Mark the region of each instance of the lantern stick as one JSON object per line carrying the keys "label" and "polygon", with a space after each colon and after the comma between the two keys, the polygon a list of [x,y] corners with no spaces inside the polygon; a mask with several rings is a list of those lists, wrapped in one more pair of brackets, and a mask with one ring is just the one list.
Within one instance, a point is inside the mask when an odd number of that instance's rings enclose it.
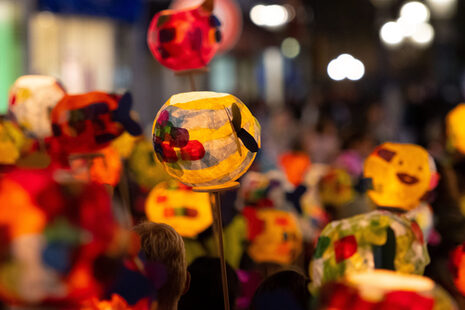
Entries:
{"label": "lantern stick", "polygon": [[220,259],[222,280],[222,284],[225,310],[230,310],[229,299],[228,283],[227,279],[226,264],[224,255],[223,236],[223,232],[221,212],[220,192],[211,192],[212,212],[214,221],[213,226],[214,233],[216,237],[217,244],[217,248],[219,253]]}
{"label": "lantern stick", "polygon": [[188,75],[190,86],[192,91],[196,91],[195,79],[192,72],[191,71]]}
{"label": "lantern stick", "polygon": [[126,216],[126,219],[127,223],[125,223],[129,229],[133,225],[131,213],[131,205],[130,192],[126,169],[125,165],[123,163],[122,168],[120,180],[118,186],[120,193],[123,206],[123,210]]}
{"label": "lantern stick", "polygon": [[184,70],[175,72],[175,75],[180,76],[187,76],[188,78],[191,90],[191,91],[195,91],[197,90],[195,82],[195,75],[207,73],[209,71],[208,67],[203,67],[203,68],[187,70]]}

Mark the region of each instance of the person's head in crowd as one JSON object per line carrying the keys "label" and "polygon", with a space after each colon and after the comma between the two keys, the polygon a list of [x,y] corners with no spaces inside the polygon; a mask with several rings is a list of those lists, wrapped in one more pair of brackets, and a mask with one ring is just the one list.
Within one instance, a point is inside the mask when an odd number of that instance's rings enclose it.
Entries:
{"label": "person's head in crowd", "polygon": [[139,234],[141,242],[141,248],[149,262],[159,263],[166,268],[166,280],[157,291],[157,300],[152,304],[152,309],[163,310],[173,310],[177,309],[180,297],[189,289],[189,284],[190,278],[187,269],[186,257],[184,243],[182,238],[173,228],[168,225],[164,224],[149,222],[144,222],[134,227],[134,230]]}
{"label": "person's head in crowd", "polygon": [[[182,296],[179,302],[179,310],[195,310],[199,309],[206,310],[216,310],[224,308],[224,302],[222,286],[220,259],[211,257],[200,257],[196,259],[189,265],[188,270],[191,276],[190,290]],[[229,297],[230,309],[235,309],[235,301],[239,292],[239,280],[235,271],[229,264],[226,264],[229,292]]]}
{"label": "person's head in crowd", "polygon": [[286,270],[275,273],[263,281],[255,292],[251,302],[250,310],[279,310],[283,309],[292,310],[305,310],[309,308],[310,300],[311,297],[307,287],[308,281],[304,275],[298,272],[290,270]]}

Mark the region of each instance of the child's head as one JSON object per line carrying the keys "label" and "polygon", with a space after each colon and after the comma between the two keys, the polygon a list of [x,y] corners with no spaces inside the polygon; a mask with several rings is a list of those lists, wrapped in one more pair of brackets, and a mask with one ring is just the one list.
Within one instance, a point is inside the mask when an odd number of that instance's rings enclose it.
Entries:
{"label": "child's head", "polygon": [[134,227],[134,230],[139,234],[141,242],[141,247],[145,254],[146,258],[150,261],[162,264],[166,269],[167,274],[166,281],[162,287],[158,291],[158,304],[160,309],[169,308],[178,302],[181,295],[185,292],[188,285],[187,267],[184,244],[182,237],[169,225],[150,222],[144,222]]}

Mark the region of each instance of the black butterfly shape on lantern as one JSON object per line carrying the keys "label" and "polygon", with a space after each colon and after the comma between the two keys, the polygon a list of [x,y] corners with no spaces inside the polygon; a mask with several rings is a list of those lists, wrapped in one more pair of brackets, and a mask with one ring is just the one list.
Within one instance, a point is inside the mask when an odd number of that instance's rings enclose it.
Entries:
{"label": "black butterfly shape on lantern", "polygon": [[[234,132],[237,137],[244,145],[250,152],[254,153],[258,152],[259,148],[258,144],[254,137],[242,127],[242,118],[240,110],[236,103],[233,103],[231,107],[232,117],[230,115],[230,111],[225,108],[227,112],[228,117]],[[239,144],[238,147],[239,153],[241,153],[240,149],[241,149]]]}

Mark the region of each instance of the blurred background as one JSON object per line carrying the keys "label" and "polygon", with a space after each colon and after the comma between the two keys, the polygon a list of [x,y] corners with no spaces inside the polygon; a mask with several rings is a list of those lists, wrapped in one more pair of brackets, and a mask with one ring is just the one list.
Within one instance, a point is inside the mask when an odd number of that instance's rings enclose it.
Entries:
{"label": "blurred background", "polygon": [[[209,73],[195,76],[200,89],[233,93],[247,104],[259,118],[265,130],[264,145],[268,159],[262,161],[263,165],[275,162],[274,157],[297,142],[309,153],[313,162],[332,162],[333,156],[356,136],[359,141],[362,136],[371,142],[390,140],[420,143],[434,154],[441,152],[442,124],[445,113],[462,100],[464,90],[464,42],[459,35],[465,31],[463,2],[456,0],[431,0],[423,1],[389,0],[303,1],[299,0],[267,1],[218,0],[216,13],[223,22],[224,48],[209,65]],[[150,125],[159,107],[174,93],[190,90],[187,78],[178,76],[158,63],[151,55],[146,42],[147,28],[154,14],[173,5],[195,4],[200,1],[136,0],[0,0],[0,113],[6,113],[8,89],[21,74],[46,74],[59,78],[71,94],[94,90],[113,91],[131,90],[135,99],[135,107],[144,125]]]}

